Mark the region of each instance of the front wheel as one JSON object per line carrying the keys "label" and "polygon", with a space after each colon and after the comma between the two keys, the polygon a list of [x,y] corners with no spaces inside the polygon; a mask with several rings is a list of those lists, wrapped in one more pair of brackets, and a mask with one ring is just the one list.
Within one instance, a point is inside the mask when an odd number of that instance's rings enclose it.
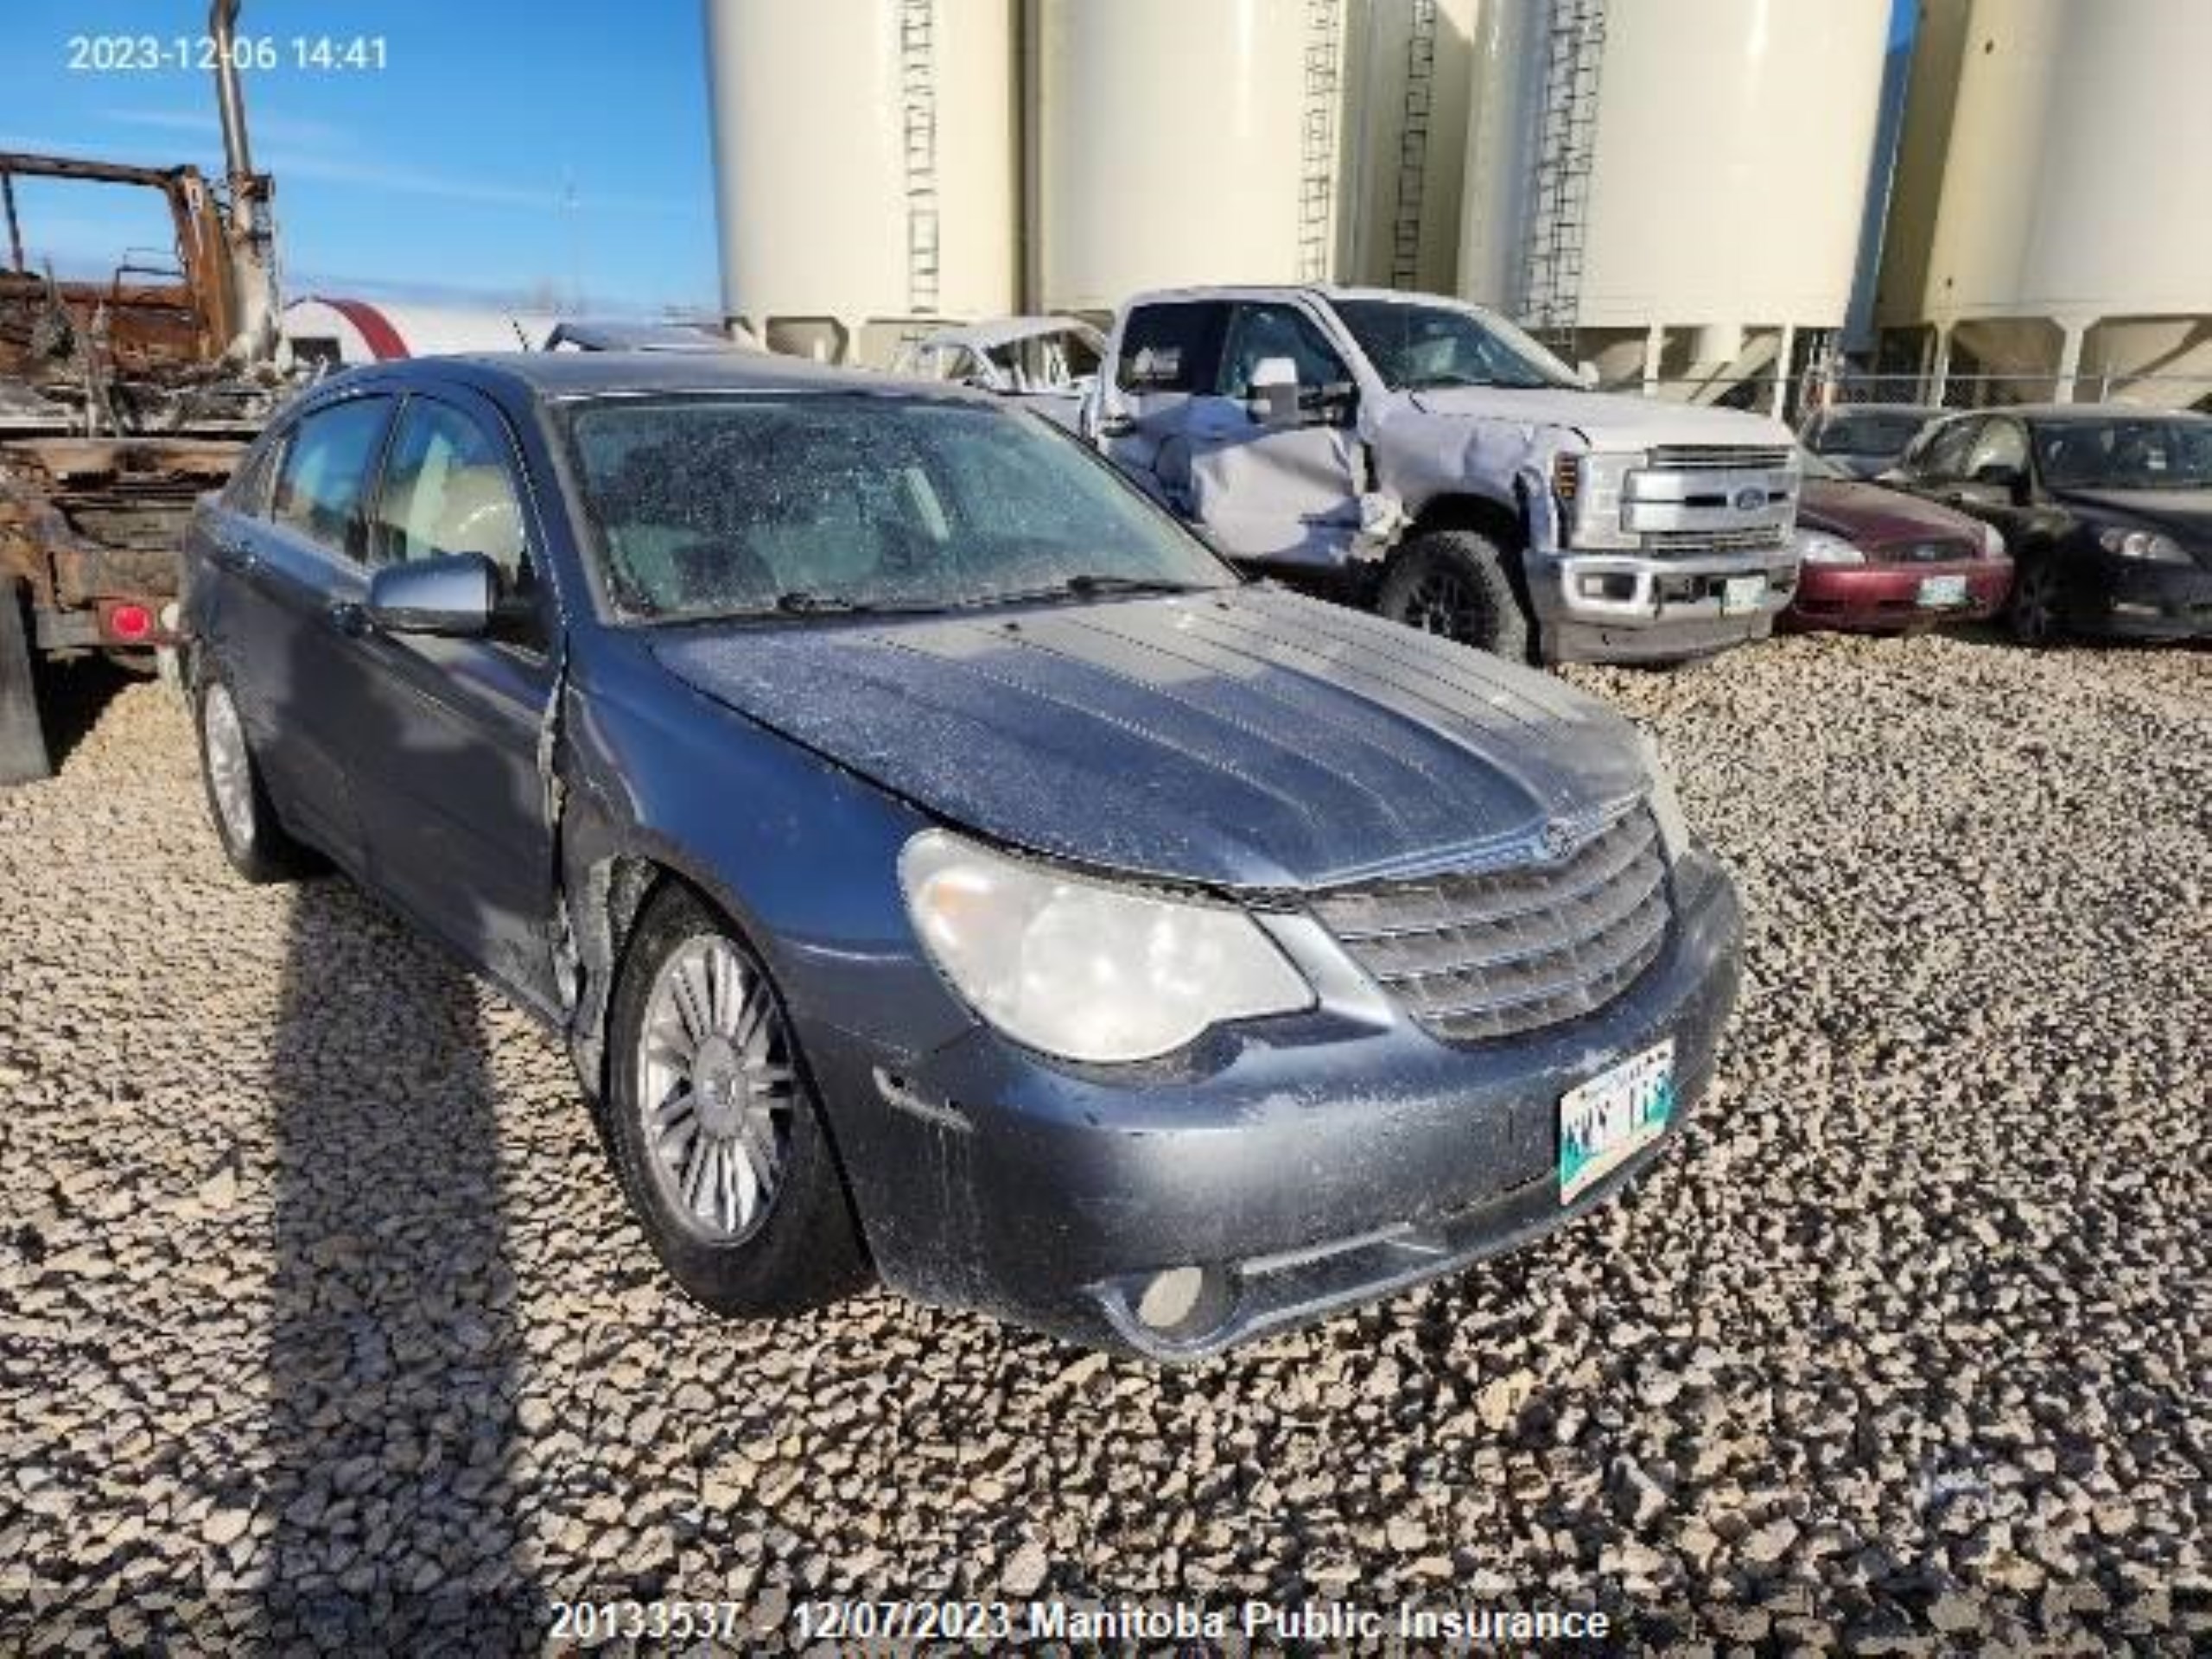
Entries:
{"label": "front wheel", "polygon": [[1515,660],[1528,660],[1530,639],[1529,623],[1510,575],[1504,554],[1490,538],[1471,530],[1433,531],[1408,539],[1394,557],[1378,593],[1376,609],[1388,619]]}
{"label": "front wheel", "polygon": [[2047,557],[2024,559],[2018,564],[2006,614],[2007,623],[2015,640],[2028,646],[2045,646],[2057,642],[2063,632],[2058,575],[2051,560]]}
{"label": "front wheel", "polygon": [[867,1270],[846,1191],[793,1030],[767,971],[735,931],[689,889],[671,883],[649,903],[626,950],[612,1008],[607,1128],[617,1173],[655,1252],[680,1287],[714,1313],[734,1316],[770,1315],[816,1306],[866,1282]]}

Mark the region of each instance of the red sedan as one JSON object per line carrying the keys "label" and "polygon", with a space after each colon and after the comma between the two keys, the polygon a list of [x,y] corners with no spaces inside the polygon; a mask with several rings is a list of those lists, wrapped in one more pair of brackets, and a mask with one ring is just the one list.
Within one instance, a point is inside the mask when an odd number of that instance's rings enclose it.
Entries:
{"label": "red sedan", "polygon": [[1798,516],[1798,547],[1802,561],[1796,594],[1781,621],[1789,627],[1871,631],[1902,630],[1942,621],[1983,620],[2002,610],[2012,587],[2013,567],[1999,532],[1974,518],[1917,497],[1854,480],[1820,457],[1801,450],[1804,475]]}

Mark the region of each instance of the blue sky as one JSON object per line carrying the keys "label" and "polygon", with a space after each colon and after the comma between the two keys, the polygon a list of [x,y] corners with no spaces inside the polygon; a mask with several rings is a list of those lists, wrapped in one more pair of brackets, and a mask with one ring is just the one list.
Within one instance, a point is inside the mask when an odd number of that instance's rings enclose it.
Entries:
{"label": "blue sky", "polygon": [[[581,287],[588,306],[604,311],[716,307],[715,245],[701,16],[697,0],[368,0],[340,6],[302,0],[243,0],[238,32],[278,43],[280,67],[245,74],[245,99],[257,166],[275,175],[287,292],[336,291],[451,301],[521,299]],[[200,35],[207,0],[7,0],[0,28],[0,149],[47,150],[156,164],[191,161],[217,176],[223,165],[211,76],[194,68],[72,73],[68,65],[73,35]],[[119,246],[167,246],[164,216],[151,192],[22,182],[19,186],[27,243],[48,248],[61,268],[111,270]],[[389,66],[381,72],[305,72],[290,62],[294,35],[382,34]]]}

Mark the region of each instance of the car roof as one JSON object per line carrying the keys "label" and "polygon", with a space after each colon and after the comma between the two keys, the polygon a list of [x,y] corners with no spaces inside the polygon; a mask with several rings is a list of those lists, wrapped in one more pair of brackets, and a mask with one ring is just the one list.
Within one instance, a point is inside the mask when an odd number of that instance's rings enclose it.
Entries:
{"label": "car roof", "polygon": [[778,392],[865,393],[922,402],[963,401],[998,408],[999,399],[953,386],[864,370],[832,366],[769,353],[733,352],[606,351],[505,353],[410,358],[347,371],[325,385],[421,385],[443,380],[488,390],[505,386],[547,401],[649,393]]}
{"label": "car roof", "polygon": [[1944,411],[1945,418],[2003,416],[2026,420],[2036,424],[2057,424],[2071,423],[2088,423],[2133,418],[2168,419],[2195,423],[2212,421],[2212,416],[2194,411],[2166,410],[2151,406],[2110,403],[2106,404],[2026,404]]}

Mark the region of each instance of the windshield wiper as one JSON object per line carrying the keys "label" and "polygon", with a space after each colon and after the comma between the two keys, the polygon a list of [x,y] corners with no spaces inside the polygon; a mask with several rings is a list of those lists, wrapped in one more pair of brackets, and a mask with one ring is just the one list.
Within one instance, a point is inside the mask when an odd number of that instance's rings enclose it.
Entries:
{"label": "windshield wiper", "polygon": [[773,602],[775,610],[790,614],[854,613],[872,608],[848,597],[804,589],[794,589],[779,594]]}
{"label": "windshield wiper", "polygon": [[1100,573],[1080,573],[1066,579],[1060,586],[1063,591],[1083,596],[1109,594],[1204,592],[1208,585],[1164,578],[1132,576]]}

